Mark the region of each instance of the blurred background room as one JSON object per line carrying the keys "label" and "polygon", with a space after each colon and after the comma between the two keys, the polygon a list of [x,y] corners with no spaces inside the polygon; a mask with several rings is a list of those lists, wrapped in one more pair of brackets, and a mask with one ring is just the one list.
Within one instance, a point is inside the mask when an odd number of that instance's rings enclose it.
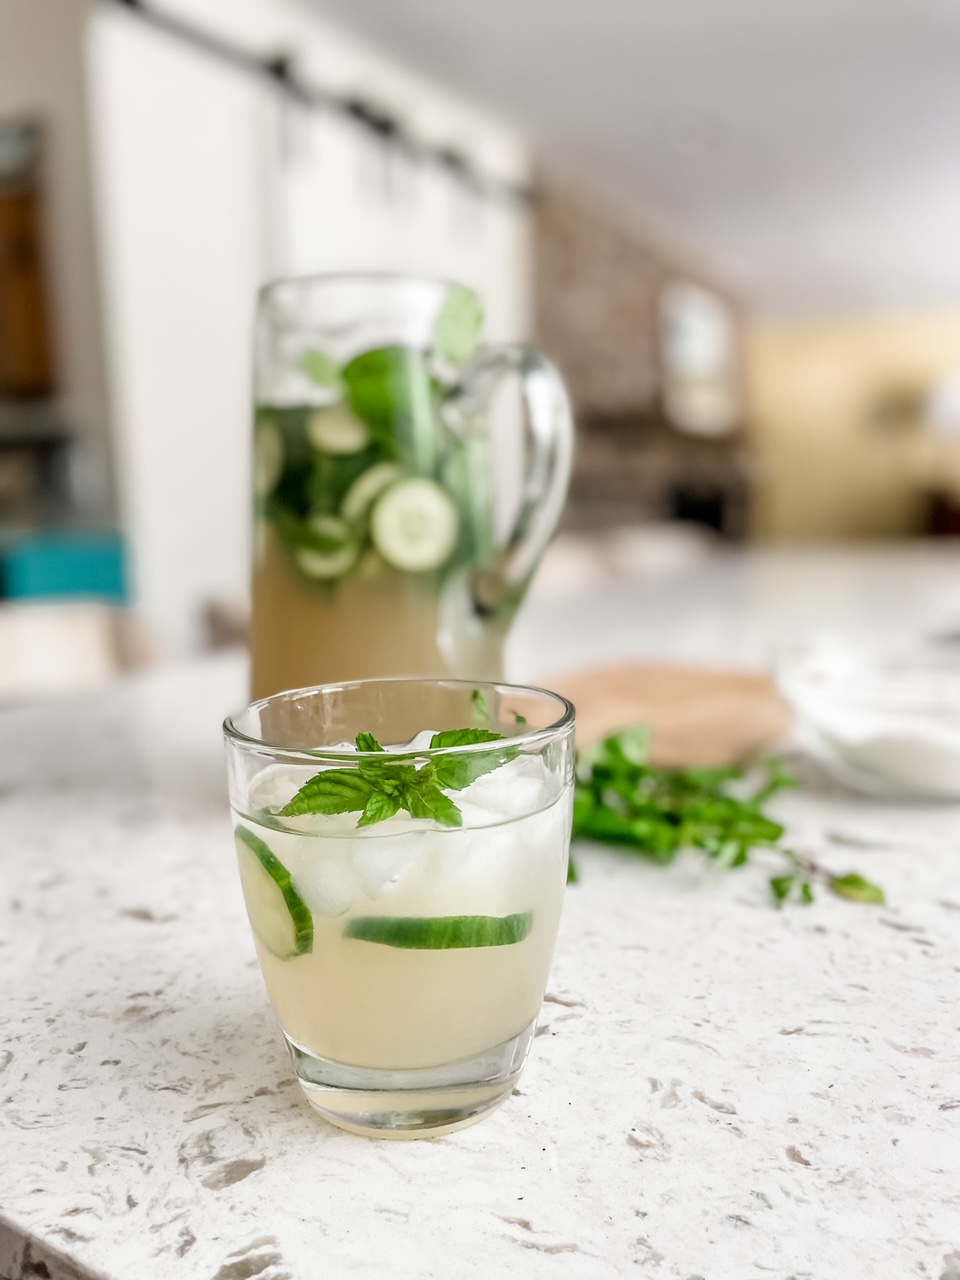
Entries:
{"label": "blurred background room", "polygon": [[574,400],[579,440],[569,503],[508,655],[513,677],[565,670],[570,601],[593,600],[577,625],[597,632],[596,660],[708,658],[716,665],[763,662],[762,647],[816,624],[915,625],[938,635],[960,629],[960,240],[959,11],[945,0],[849,0],[771,6],[758,0],[633,6],[620,0],[501,0],[475,7],[416,0],[3,0],[0,36],[0,700],[101,686],[120,675],[243,641],[249,604],[251,331],[257,287],[278,275],[384,269],[456,278],[483,295],[489,341],[531,338],[558,363]]}

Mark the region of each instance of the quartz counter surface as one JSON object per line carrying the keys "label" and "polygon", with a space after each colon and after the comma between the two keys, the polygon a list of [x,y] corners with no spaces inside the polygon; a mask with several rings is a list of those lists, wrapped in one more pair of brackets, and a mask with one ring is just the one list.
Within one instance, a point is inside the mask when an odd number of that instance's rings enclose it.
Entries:
{"label": "quartz counter surface", "polygon": [[960,1280],[960,817],[958,807],[890,806],[852,796],[800,761],[805,786],[777,802],[794,840],[836,870],[858,869],[884,885],[889,905],[869,908],[822,896],[813,907],[774,910],[761,865],[721,874],[690,858],[665,871],[596,847],[578,849],[581,882],[569,891],[549,989],[532,1055],[514,1097],[477,1127],[434,1140],[399,1144],[366,1140],[328,1127],[301,1099],[261,984],[234,869],[218,722],[242,697],[245,670],[237,658],[220,658],[177,667],[91,697],[0,714],[0,963],[3,1033],[0,1057],[0,1278],[63,1280],[306,1280],[507,1277],[592,1280],[639,1275],[667,1279]]}

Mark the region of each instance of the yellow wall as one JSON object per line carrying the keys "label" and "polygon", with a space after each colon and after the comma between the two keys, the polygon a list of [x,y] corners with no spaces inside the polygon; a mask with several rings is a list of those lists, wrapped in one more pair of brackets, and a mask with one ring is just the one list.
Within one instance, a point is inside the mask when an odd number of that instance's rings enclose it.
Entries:
{"label": "yellow wall", "polygon": [[[757,537],[771,539],[841,539],[893,537],[921,533],[926,509],[924,479],[930,456],[919,421],[908,416],[877,426],[876,405],[891,396],[919,397],[937,378],[960,371],[960,315],[960,311],[854,317],[811,323],[757,323],[747,336],[747,379],[757,466],[753,528]],[[960,467],[960,446],[951,446],[937,465]]]}

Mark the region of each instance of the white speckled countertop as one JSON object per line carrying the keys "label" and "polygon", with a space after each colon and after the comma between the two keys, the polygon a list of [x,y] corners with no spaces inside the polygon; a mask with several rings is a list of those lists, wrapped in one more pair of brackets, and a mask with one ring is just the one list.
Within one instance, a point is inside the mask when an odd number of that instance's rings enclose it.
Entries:
{"label": "white speckled countertop", "polygon": [[[772,910],[761,868],[714,874],[692,859],[666,871],[594,848],[579,851],[582,882],[569,892],[547,1004],[518,1096],[477,1127],[429,1142],[388,1145],[329,1128],[301,1100],[262,988],[235,878],[219,734],[219,717],[242,697],[243,665],[230,657],[173,669],[95,697],[0,713],[0,1019],[0,1278],[63,1280],[309,1280],[498,1277],[592,1280],[635,1275],[692,1280],[960,1279],[960,807],[890,807],[858,799],[805,768],[806,787],[779,805],[795,836],[837,869],[859,868],[886,886],[890,905],[875,910],[823,898],[811,909]],[[835,575],[855,573],[862,621],[907,592],[917,625],[943,625],[951,596],[960,621],[960,556],[916,556],[876,572],[876,560],[803,560],[755,556],[697,572],[683,584],[642,589],[593,610],[611,621],[596,649],[572,636],[553,652],[552,669],[628,655],[750,663],[785,622],[776,600],[791,602],[816,575],[803,618],[828,622],[857,610]],[[510,650],[514,676],[543,674],[529,658],[561,620],[561,604],[538,604],[521,621]]]}

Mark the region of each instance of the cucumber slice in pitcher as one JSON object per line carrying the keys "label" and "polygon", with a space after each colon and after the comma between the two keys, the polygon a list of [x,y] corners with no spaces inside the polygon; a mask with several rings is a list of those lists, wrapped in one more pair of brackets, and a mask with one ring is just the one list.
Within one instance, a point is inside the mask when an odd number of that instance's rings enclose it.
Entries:
{"label": "cucumber slice in pitcher", "polygon": [[390,462],[381,462],[375,464],[362,473],[350,486],[343,498],[340,508],[340,513],[344,520],[354,523],[365,518],[376,499],[391,485],[401,477],[402,473],[398,465]]}
{"label": "cucumber slice in pitcher", "polygon": [[335,455],[357,454],[369,444],[371,436],[368,426],[352,412],[348,405],[341,402],[331,406],[315,410],[310,416],[306,429],[306,436],[311,446],[319,452]]}
{"label": "cucumber slice in pitcher", "polygon": [[438,568],[449,559],[457,543],[459,528],[458,512],[451,498],[438,484],[426,478],[415,478],[400,481],[387,489],[372,508],[371,535],[376,548],[387,562],[397,569],[409,572],[422,572]]}
{"label": "cucumber slice in pitcher", "polygon": [[244,826],[240,825],[234,830],[241,881],[251,926],[256,936],[273,955],[283,960],[310,953],[313,947],[314,931],[312,915],[294,885],[289,872],[265,842]]}
{"label": "cucumber slice in pitcher", "polygon": [[352,568],[359,555],[360,547],[349,526],[337,516],[321,514],[308,518],[303,527],[300,544],[294,549],[294,557],[298,566],[306,576],[319,580],[338,578]]}

